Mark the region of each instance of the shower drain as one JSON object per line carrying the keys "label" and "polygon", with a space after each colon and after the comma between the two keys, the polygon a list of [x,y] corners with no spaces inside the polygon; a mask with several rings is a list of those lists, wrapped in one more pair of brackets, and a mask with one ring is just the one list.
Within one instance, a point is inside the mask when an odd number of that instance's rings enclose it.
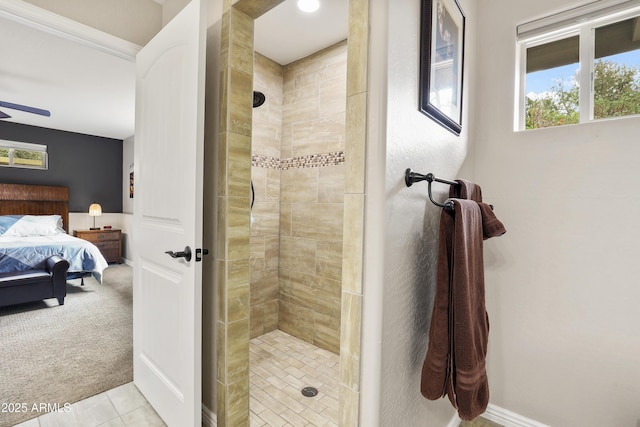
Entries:
{"label": "shower drain", "polygon": [[313,387],[307,386],[308,387],[304,387],[301,391],[302,395],[306,396],[307,397],[313,397],[317,395],[318,394],[318,390],[317,389]]}

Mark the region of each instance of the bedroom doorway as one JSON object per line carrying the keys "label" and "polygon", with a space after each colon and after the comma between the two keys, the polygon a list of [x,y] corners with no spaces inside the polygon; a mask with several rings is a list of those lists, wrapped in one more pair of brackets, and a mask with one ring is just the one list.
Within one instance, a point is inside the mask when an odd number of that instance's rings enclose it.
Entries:
{"label": "bedroom doorway", "polygon": [[[182,394],[192,394],[187,398],[191,402],[190,406],[197,409],[193,409],[194,414],[193,414],[191,419],[199,419],[200,411],[200,401],[201,401],[199,389],[200,379],[200,375],[198,372],[187,375],[193,383],[191,389]],[[136,170],[136,199],[144,199],[144,194],[142,194],[143,186],[143,175],[147,172],[151,166],[150,163],[142,164],[140,161],[135,165],[141,168]],[[182,252],[184,248],[185,242],[178,245],[172,245],[169,247],[164,247],[164,245],[155,245],[153,249],[161,251],[163,259],[158,263],[169,265],[174,262],[178,263],[182,263],[181,259],[174,260],[164,253],[167,250],[172,250],[176,252]],[[193,361],[192,364],[196,367],[199,363],[199,348],[200,342],[198,333],[195,330],[192,334],[186,333],[185,335],[190,336],[193,342],[190,344],[193,346],[191,351]],[[181,359],[177,356],[173,355],[167,358],[161,362],[166,362],[177,371],[182,371]],[[193,286],[196,288],[191,292],[193,300],[189,306],[189,311],[193,311],[191,307],[199,307],[201,306],[198,286]],[[170,221],[165,221],[165,229],[169,229],[176,230],[182,226],[182,222]],[[172,274],[171,269],[167,268],[162,272],[164,278],[170,281],[176,277],[176,274]],[[202,188],[202,185],[192,180],[187,185],[196,189],[196,193],[201,192]],[[193,250],[199,249],[201,245],[199,241],[194,239],[188,242],[188,244]],[[145,349],[143,344],[148,344],[148,341],[142,343],[143,353],[150,361],[153,356],[151,351],[144,352],[148,347]],[[187,419],[186,421],[174,421],[169,424],[182,425],[189,425],[193,423]],[[163,193],[162,197],[156,198],[156,202],[161,203],[162,200],[166,200],[165,194]],[[200,321],[196,313],[195,327],[194,329],[200,326]],[[140,277],[144,276],[150,269],[141,269]],[[169,170],[176,170],[176,174],[184,172],[179,168],[173,167]],[[175,304],[167,304],[167,311],[170,311],[172,307],[175,307]],[[151,331],[157,336],[162,335],[166,330],[161,332]],[[194,253],[194,260],[192,260],[190,265],[193,266],[196,258],[199,254]],[[158,215],[148,215],[147,219],[154,217],[151,219],[157,219]],[[192,153],[191,157],[197,159],[202,157]],[[178,91],[182,91],[186,87],[183,85],[178,87]],[[183,292],[177,297],[181,298],[188,293],[187,292]],[[172,129],[164,129],[167,133],[172,134]],[[200,120],[202,120],[202,113],[196,113]],[[148,194],[159,194],[159,192],[148,191]],[[164,120],[156,118],[156,121],[162,121],[162,124],[166,124]],[[202,223],[195,218],[191,219],[196,223]],[[149,399],[157,408],[158,404]],[[190,267],[189,270],[196,270],[196,267]],[[172,60],[180,60],[180,58],[173,57]],[[155,361],[159,367],[160,362],[156,359]],[[196,0],[191,3],[195,3],[200,4],[200,2]],[[182,188],[180,185],[177,192],[179,193]],[[185,309],[181,309],[179,313],[184,313]],[[191,205],[195,211],[195,204],[191,204]],[[184,111],[184,110],[178,107],[178,111]],[[165,186],[164,191],[168,190],[167,186]],[[179,53],[175,49],[173,53]],[[182,206],[178,204],[170,207],[178,206]],[[174,82],[174,80],[170,79],[168,81]],[[197,90],[195,91],[199,93],[201,91]],[[136,315],[135,309],[133,314]],[[167,211],[161,212],[165,214]],[[87,373],[88,377],[91,373]],[[146,259],[143,256],[142,259]]]}

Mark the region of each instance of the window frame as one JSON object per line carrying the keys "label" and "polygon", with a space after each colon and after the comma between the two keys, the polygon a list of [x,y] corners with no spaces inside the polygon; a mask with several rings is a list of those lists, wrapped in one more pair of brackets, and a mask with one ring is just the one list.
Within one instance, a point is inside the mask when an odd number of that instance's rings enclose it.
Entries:
{"label": "window frame", "polygon": [[[9,164],[0,164],[0,167],[20,168],[38,170],[48,170],[49,163],[48,160],[48,149],[47,145],[5,140],[0,140],[0,148],[9,150]],[[29,151],[43,154],[42,155],[42,165],[36,165],[14,164],[14,154],[15,150]]]}
{"label": "window frame", "polygon": [[597,28],[640,16],[640,5],[633,1],[610,0],[612,1],[603,1],[601,7],[597,8],[591,4],[529,23],[518,26],[517,30],[516,75],[516,95],[514,113],[514,131],[526,131],[526,67],[527,49],[562,39],[578,35],[579,39],[579,124],[599,121],[614,120],[640,116],[639,114],[631,115],[594,119],[594,77],[595,55],[595,33]]}

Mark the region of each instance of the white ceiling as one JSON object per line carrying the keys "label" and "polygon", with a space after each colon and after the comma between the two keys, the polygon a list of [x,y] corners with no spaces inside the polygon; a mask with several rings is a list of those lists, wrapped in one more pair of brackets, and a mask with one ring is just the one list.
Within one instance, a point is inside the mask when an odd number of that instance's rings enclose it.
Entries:
{"label": "white ceiling", "polygon": [[[16,21],[0,14],[0,100],[49,110],[52,117],[45,117],[1,107],[0,110],[12,116],[6,121],[119,139],[124,139],[134,135],[135,89],[135,65],[132,61],[50,33]],[[296,10],[296,0],[287,0],[257,20],[255,28],[255,43],[257,51],[279,63],[284,65],[345,39],[347,34],[348,0],[321,0],[321,9],[312,15]]]}
{"label": "white ceiling", "polygon": [[319,10],[313,13],[301,12],[296,5],[296,0],[287,0],[257,19],[255,23],[255,34],[254,47],[256,51],[282,65],[286,65],[336,43],[346,39],[348,32],[348,0],[320,0],[321,4]]}

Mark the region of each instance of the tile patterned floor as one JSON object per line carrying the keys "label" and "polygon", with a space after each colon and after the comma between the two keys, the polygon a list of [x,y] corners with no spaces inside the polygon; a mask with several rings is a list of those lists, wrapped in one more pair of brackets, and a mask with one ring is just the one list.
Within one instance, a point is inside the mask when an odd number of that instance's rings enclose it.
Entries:
{"label": "tile patterned floor", "polygon": [[19,424],[14,427],[118,427],[133,426],[137,427],[146,426],[151,427],[166,426],[132,382],[70,405],[69,411],[53,412],[46,414]]}
{"label": "tile patterned floor", "polygon": [[[338,389],[339,373],[339,356],[293,337],[279,330],[266,334],[250,340],[250,427],[333,427],[338,425],[339,393]],[[306,397],[301,394],[301,389],[307,386],[318,388],[318,396]]]}
{"label": "tile patterned floor", "polygon": [[[338,427],[338,402],[339,356],[300,340],[281,331],[277,330],[250,340],[250,427]],[[73,404],[67,412],[52,412],[22,423],[13,427],[117,427],[166,426],[132,382]],[[300,391],[307,386],[316,387],[319,392],[316,397],[304,397]]]}

